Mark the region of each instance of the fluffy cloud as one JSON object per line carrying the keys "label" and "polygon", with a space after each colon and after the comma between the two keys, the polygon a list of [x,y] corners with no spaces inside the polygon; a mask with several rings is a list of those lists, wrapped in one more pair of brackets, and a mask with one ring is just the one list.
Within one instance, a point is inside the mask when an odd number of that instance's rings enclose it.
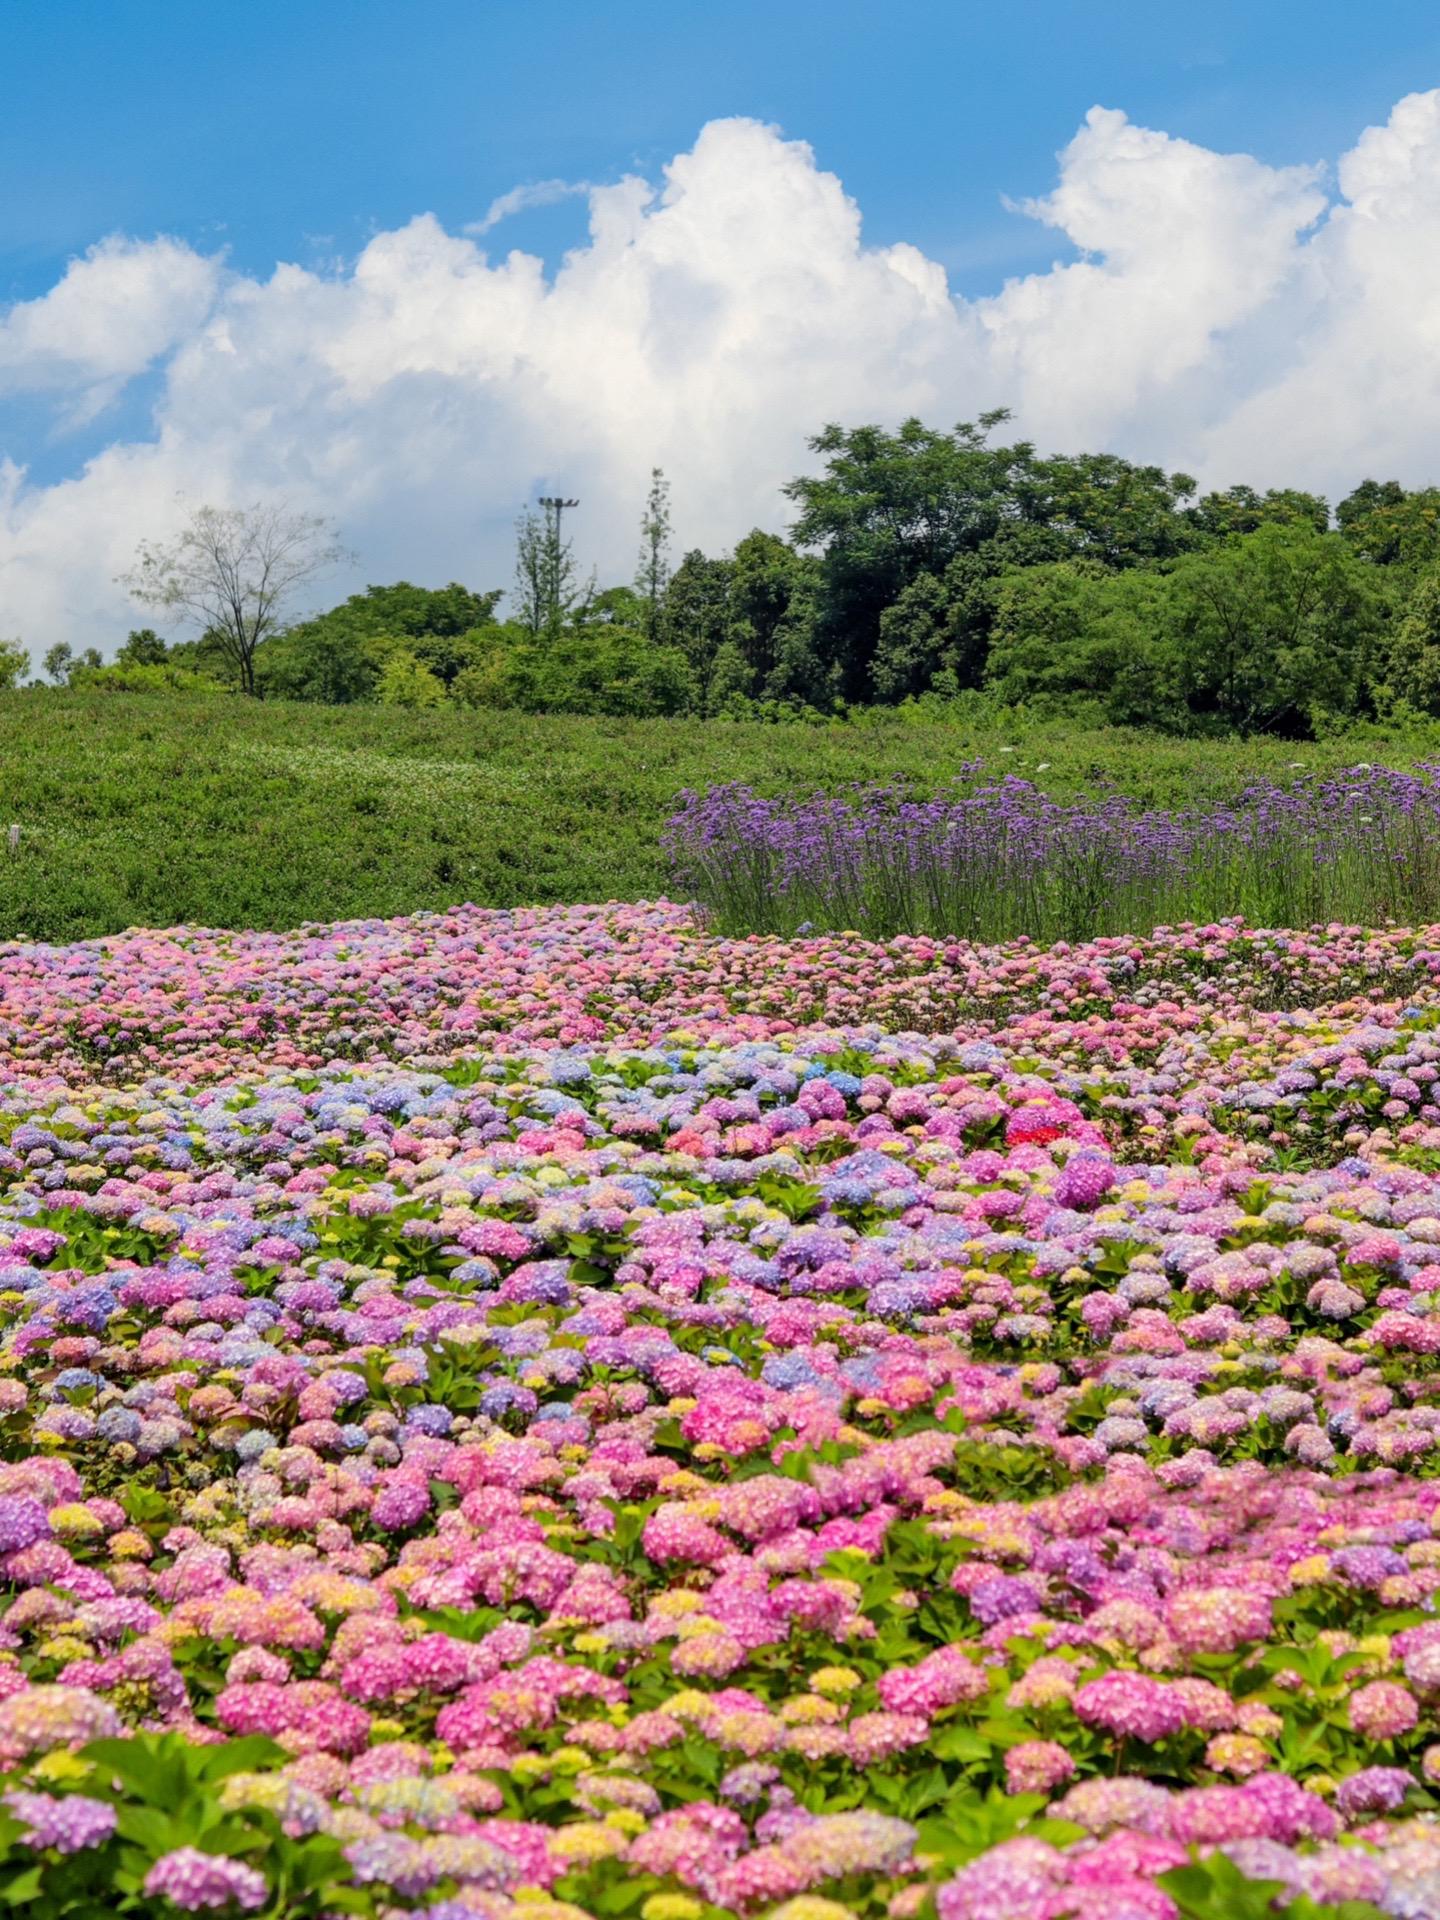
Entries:
{"label": "fluffy cloud", "polygon": [[0,468],[0,630],[19,630],[36,652],[58,637],[85,644],[124,632],[127,605],[112,583],[141,537],[166,531],[189,501],[279,497],[329,513],[361,557],[357,578],[508,580],[513,515],[536,490],[559,485],[581,497],[577,542],[609,578],[628,572],[648,469],[659,462],[671,476],[680,539],[716,548],[782,515],[777,486],[805,462],[805,436],[827,419],[948,422],[1008,403],[1022,430],[1046,446],[1108,446],[1224,481],[1292,481],[1338,492],[1369,470],[1427,479],[1440,421],[1440,92],[1409,97],[1339,161],[1332,190],[1319,168],[1276,168],[1133,126],[1121,113],[1096,108],[1061,156],[1055,190],[1016,211],[1050,225],[1079,256],[970,302],[953,297],[942,269],[912,246],[866,247],[858,208],[805,145],[749,120],[712,122],[656,185],[632,178],[589,189],[590,237],[550,277],[525,253],[496,257],[478,242],[512,208],[561,193],[559,181],[506,196],[465,236],[426,216],[377,236],[347,270],[331,277],[284,265],[260,282],[171,240],[108,240],[72,267],[51,293],[0,318],[0,388],[48,392],[60,418],[94,411],[144,369],[162,365],[150,436],[113,445],[57,484],[30,484],[14,450]]}
{"label": "fluffy cloud", "polygon": [[213,305],[219,282],[219,262],[198,255],[178,240],[163,238],[145,243],[112,236],[72,263],[61,281],[43,298],[16,304],[0,320],[0,393],[47,389],[102,405],[129,379],[148,368],[193,332]]}

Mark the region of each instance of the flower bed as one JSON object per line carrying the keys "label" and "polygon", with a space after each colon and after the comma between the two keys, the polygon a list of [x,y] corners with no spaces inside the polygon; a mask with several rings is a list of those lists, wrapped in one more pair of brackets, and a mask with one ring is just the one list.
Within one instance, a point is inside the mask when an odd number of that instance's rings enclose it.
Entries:
{"label": "flower bed", "polygon": [[1264,934],[1231,924],[1055,949],[916,940],[714,940],[667,905],[433,916],[269,936],[180,932],[0,954],[0,1766],[0,1899],[45,1912],[428,1913],[436,1920],[700,1920],[715,1913],[834,1920],[1136,1920],[1256,1914],[1433,1916],[1440,1891],[1440,932]]}
{"label": "flower bed", "polygon": [[1112,790],[1092,799],[1058,802],[1024,777],[991,775],[975,760],[937,794],[883,784],[771,800],[740,784],[684,793],[667,829],[666,847],[682,883],[726,930],[787,932],[800,927],[856,927],[881,936],[936,928],[996,940],[1022,933],[1045,940],[1084,938],[1171,919],[1242,914],[1262,924],[1296,925],[1342,917],[1374,923],[1433,918],[1440,909],[1440,784],[1433,762],[1408,773],[1362,765],[1334,774],[1252,785],[1229,805],[1184,809],[1142,808]]}

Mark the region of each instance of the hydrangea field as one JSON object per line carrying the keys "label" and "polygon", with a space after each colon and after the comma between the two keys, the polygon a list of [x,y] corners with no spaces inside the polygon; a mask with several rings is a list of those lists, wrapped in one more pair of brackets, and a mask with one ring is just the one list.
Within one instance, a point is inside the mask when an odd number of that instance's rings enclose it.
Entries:
{"label": "hydrangea field", "polygon": [[665,904],[435,914],[254,935],[186,931],[0,950],[0,1904],[44,1914],[426,1915],[439,1920],[1259,1920],[1434,1920],[1440,1886],[1440,931],[1259,933],[1234,922],[1051,947],[849,935],[721,939]]}

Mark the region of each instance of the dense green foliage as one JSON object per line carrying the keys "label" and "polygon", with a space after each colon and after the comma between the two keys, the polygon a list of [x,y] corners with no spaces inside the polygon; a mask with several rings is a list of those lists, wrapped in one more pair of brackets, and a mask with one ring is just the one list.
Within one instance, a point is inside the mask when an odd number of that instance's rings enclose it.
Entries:
{"label": "dense green foliage", "polygon": [[[601,590],[580,577],[557,499],[521,514],[508,618],[498,617],[504,591],[374,585],[329,611],[256,640],[242,675],[235,638],[217,629],[171,647],[148,628],[132,634],[112,667],[58,644],[43,659],[55,684],[115,691],[195,692],[211,682],[305,703],[477,708],[638,718],[683,713],[769,719],[981,692],[1039,713],[1198,737],[1264,733],[1306,740],[1347,725],[1440,717],[1440,490],[1365,480],[1335,507],[1311,492],[1238,486],[1201,495],[1192,478],[1104,453],[1041,457],[1030,443],[994,444],[1000,411],[943,433],[911,419],[898,429],[828,427],[810,443],[821,468],[784,488],[794,519],[788,539],[757,529],[720,557],[693,550],[671,568],[669,483],[652,472],[634,584]],[[0,685],[15,683],[25,661],[0,647]]]}
{"label": "dense green foliage", "polygon": [[994,447],[988,438],[1002,414],[945,434],[910,420],[898,431],[829,428],[812,443],[826,468],[785,489],[798,511],[787,618],[794,632],[785,658],[756,667],[746,692],[861,702],[985,687],[1004,701],[1194,735],[1265,732],[1305,738],[1349,720],[1440,710],[1424,656],[1440,559],[1440,493],[1366,481],[1336,509],[1310,493],[1235,488],[1199,497],[1192,479],[1104,454],[1040,458],[1028,443]]}
{"label": "dense green foliage", "polygon": [[69,938],[148,923],[280,928],[308,920],[393,914],[468,900],[492,905],[653,897],[675,887],[659,842],[680,790],[741,779],[773,795],[893,777],[936,788],[976,756],[1066,797],[1111,781],[1142,805],[1228,797],[1256,778],[1287,779],[1297,759],[1314,772],[1366,759],[1404,765],[1437,749],[1435,729],[1384,738],[1362,733],[1301,748],[1279,741],[1205,743],[1023,720],[964,701],[787,726],[684,719],[626,720],[471,711],[242,701],[220,694],[176,700],[166,689],[116,698],[92,689],[66,694],[28,689],[0,695],[0,826],[21,826],[19,856],[0,855],[0,937]]}
{"label": "dense green foliage", "polygon": [[[475,593],[456,583],[433,591],[404,583],[369,588],[326,613],[296,624],[256,651],[256,691],[263,697],[329,705],[375,704],[413,709],[443,706],[643,716],[677,713],[693,706],[691,674],[683,653],[648,637],[644,600],[625,586],[589,596],[552,629],[494,618],[501,592]],[[130,635],[112,667],[65,660],[55,677],[70,687],[106,691],[210,691],[235,685],[225,652],[206,639],[169,648],[147,629]]]}

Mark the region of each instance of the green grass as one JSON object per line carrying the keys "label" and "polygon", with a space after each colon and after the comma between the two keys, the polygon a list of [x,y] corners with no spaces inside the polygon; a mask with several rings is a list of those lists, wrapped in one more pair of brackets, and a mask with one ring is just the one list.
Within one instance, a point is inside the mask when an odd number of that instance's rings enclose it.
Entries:
{"label": "green grass", "polygon": [[22,828],[19,857],[0,856],[0,938],[68,939],[142,925],[282,927],[309,920],[392,915],[467,901],[495,905],[657,896],[670,884],[659,838],[678,789],[743,779],[770,793],[897,777],[938,785],[976,754],[1067,796],[1107,779],[1141,802],[1163,805],[1230,796],[1253,777],[1285,779],[1296,760],[1315,770],[1369,760],[1403,766],[1437,749],[1436,739],[1397,741],[1370,734],[1316,744],[1179,742],[1134,732],[1025,725],[1003,733],[884,715],[827,727],[732,725],[694,720],[627,721],[487,713],[413,713],[401,710],[29,691],[0,695],[0,833],[12,820]]}

